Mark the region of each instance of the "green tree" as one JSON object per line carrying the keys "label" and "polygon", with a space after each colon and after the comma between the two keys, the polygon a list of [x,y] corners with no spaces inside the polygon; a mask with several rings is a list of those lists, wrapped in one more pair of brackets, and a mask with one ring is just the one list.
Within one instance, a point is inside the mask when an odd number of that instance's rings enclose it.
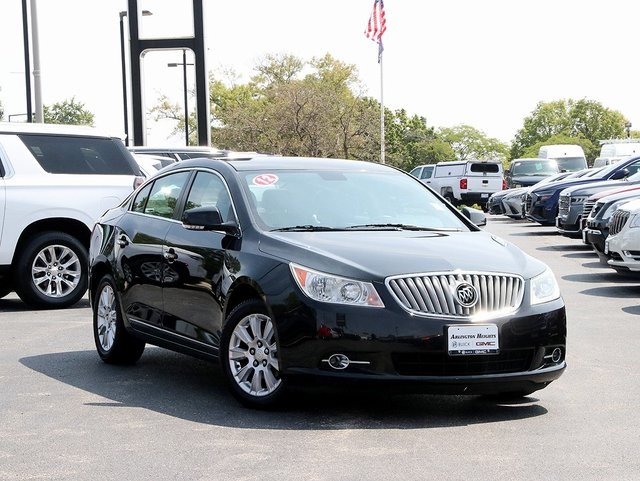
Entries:
{"label": "green tree", "polygon": [[440,129],[439,134],[440,139],[450,145],[455,154],[456,160],[467,160],[471,159],[486,160],[497,160],[505,162],[508,152],[508,146],[497,139],[487,137],[484,133],[473,127],[468,125],[461,125],[450,128],[444,128]]}
{"label": "green tree", "polygon": [[524,119],[523,126],[517,133],[511,147],[510,158],[526,157],[526,153],[531,153],[533,145],[547,145],[560,142],[550,140],[554,138],[564,138],[564,143],[578,144],[583,146],[588,160],[592,161],[598,154],[600,145],[599,141],[614,138],[626,137],[625,126],[628,122],[621,113],[602,106],[599,102],[585,99],[577,100],[568,99],[549,102],[539,102],[532,114]]}
{"label": "green tree", "polygon": [[50,107],[45,105],[43,108],[44,123],[78,125],[86,125],[93,126],[94,122],[94,114],[87,110],[82,102],[77,102],[74,97],[69,100],[65,100],[54,104]]}
{"label": "green tree", "polygon": [[367,157],[375,151],[375,121],[379,114],[379,107],[366,98],[357,96],[353,92],[361,88],[355,67],[336,60],[329,55],[307,62],[290,55],[267,56],[256,68],[256,74],[247,84],[241,85],[212,78],[210,99],[213,124],[212,138],[215,145],[236,150],[256,150],[288,155],[354,158]]}

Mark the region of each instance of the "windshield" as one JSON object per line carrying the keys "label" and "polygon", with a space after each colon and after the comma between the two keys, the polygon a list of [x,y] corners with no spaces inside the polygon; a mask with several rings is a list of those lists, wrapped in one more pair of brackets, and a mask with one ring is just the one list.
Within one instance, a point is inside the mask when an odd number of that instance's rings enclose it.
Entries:
{"label": "windshield", "polygon": [[587,167],[587,163],[585,157],[562,157],[555,159],[557,164],[560,171],[569,171],[573,172],[576,171],[581,170]]}
{"label": "windshield", "polygon": [[266,230],[273,230],[299,227],[303,230],[351,229],[411,229],[469,230],[462,220],[450,211],[446,204],[425,186],[409,176],[393,170],[388,172],[336,171],[285,170],[266,172],[261,171],[243,172],[244,187],[249,193],[250,207],[260,227]]}
{"label": "windshield", "polygon": [[545,176],[555,174],[559,172],[557,164],[554,160],[538,160],[534,161],[514,161],[511,166],[511,173],[515,176]]}

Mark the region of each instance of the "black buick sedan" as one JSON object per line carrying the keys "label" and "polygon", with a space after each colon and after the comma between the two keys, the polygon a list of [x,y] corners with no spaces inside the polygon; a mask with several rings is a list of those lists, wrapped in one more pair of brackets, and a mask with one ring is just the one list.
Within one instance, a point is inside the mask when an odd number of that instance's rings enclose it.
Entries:
{"label": "black buick sedan", "polygon": [[344,380],[346,390],[356,381],[391,389],[402,386],[443,394],[530,394],[560,377],[565,368],[566,326],[565,309],[555,277],[547,266],[509,243],[480,229],[417,179],[391,167],[374,163],[345,160],[261,156],[234,160],[196,159],[173,164],[139,187],[124,203],[104,214],[95,225],[90,246],[90,288],[95,342],[99,356],[107,363],[132,364],[140,359],[146,343],[219,362],[231,392],[243,404],[256,407],[271,405],[281,400],[290,386],[306,380],[321,384]]}

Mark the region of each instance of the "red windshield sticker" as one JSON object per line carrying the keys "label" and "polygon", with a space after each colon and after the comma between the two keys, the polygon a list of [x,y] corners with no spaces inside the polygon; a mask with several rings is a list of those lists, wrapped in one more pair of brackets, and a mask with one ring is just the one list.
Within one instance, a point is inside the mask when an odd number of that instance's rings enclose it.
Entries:
{"label": "red windshield sticker", "polygon": [[263,174],[256,176],[253,180],[253,184],[259,186],[266,186],[275,184],[279,180],[277,176],[273,174]]}

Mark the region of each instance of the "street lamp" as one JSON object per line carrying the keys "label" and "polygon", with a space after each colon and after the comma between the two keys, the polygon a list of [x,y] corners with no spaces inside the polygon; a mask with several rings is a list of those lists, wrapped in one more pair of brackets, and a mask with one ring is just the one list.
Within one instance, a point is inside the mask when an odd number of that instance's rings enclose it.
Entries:
{"label": "street lamp", "polygon": [[183,75],[184,105],[185,127],[185,141],[187,146],[189,146],[189,135],[188,112],[188,104],[187,75],[187,65],[195,65],[192,63],[186,63],[186,49],[183,49],[183,63],[168,63],[167,66],[172,67],[183,66]]}
{"label": "street lamp", "polygon": [[[127,15],[127,11],[120,11],[119,14],[120,38],[121,42],[121,64],[122,72],[123,94],[124,120],[125,145],[129,146],[128,119],[128,110],[127,87],[127,76],[125,54],[124,20]],[[148,10],[142,10],[142,16],[151,16],[152,12]]]}

